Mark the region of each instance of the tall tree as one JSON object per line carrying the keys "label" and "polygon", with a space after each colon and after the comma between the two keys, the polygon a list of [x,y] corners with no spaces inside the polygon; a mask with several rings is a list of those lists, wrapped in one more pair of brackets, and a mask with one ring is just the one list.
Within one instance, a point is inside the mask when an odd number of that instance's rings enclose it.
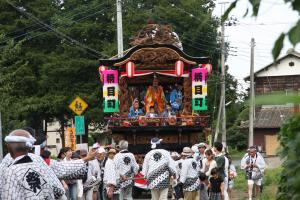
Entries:
{"label": "tall tree", "polygon": [[[64,1],[52,0],[22,0],[18,1],[14,0],[10,2],[20,10],[15,8],[4,1],[0,1],[0,29],[4,36],[0,42],[1,47],[5,49],[0,51],[1,60],[0,64],[1,82],[0,88],[2,97],[0,108],[4,110],[4,116],[9,112],[12,119],[19,120],[14,126],[19,126],[18,122],[32,126],[37,129],[41,129],[42,120],[50,121],[55,118],[60,120],[62,125],[66,126],[66,120],[71,118],[74,114],[68,109],[68,105],[77,94],[90,105],[84,114],[88,123],[93,123],[97,128],[103,120],[102,105],[102,90],[98,75],[98,58],[108,58],[117,54],[116,35],[116,14],[115,1],[104,0],[100,2],[96,0],[83,1],[79,3],[75,0]],[[124,43],[125,49],[130,48],[130,38],[147,23],[147,19],[153,19],[158,23],[171,25],[182,41],[185,53],[195,56],[211,56],[215,72],[216,72],[220,53],[217,29],[220,20],[211,14],[215,5],[212,0],[123,0],[123,13]],[[215,95],[214,89],[209,93],[210,105],[210,110],[208,114],[213,115],[213,102],[218,102],[219,95]],[[216,88],[219,83],[217,72],[210,80],[211,88]],[[233,78],[228,76],[229,85],[235,85]],[[235,89],[231,89],[226,98],[233,98],[232,93]],[[9,131],[8,127],[5,131]]]}

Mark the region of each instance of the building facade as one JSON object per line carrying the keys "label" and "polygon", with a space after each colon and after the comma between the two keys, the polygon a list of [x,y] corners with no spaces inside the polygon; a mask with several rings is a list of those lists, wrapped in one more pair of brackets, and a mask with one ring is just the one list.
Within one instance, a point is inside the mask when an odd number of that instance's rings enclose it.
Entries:
{"label": "building facade", "polygon": [[[300,95],[300,53],[296,52],[292,49],[287,52],[288,53],[276,61],[262,68],[254,73],[255,91],[255,96],[260,95],[265,95],[277,92],[281,92],[281,94],[286,95],[292,94]],[[287,119],[295,112],[299,112],[299,104],[295,104],[290,102],[285,102],[285,104],[277,105],[274,98],[274,103],[269,103],[272,105],[258,105],[255,110],[254,129],[254,145],[258,146],[267,155],[276,155],[277,149],[279,147],[278,134],[283,123]],[[249,128],[249,122],[247,121],[240,124],[243,129]],[[249,76],[244,79],[249,81]]]}

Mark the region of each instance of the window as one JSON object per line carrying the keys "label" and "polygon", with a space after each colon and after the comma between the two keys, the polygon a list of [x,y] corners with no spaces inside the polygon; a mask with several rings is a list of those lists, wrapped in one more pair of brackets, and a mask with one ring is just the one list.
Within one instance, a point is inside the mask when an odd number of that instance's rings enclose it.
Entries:
{"label": "window", "polygon": [[290,63],[289,61],[289,66],[292,67],[294,66],[294,62],[292,60]]}
{"label": "window", "polygon": [[58,138],[56,138],[56,143],[60,143],[60,139]]}

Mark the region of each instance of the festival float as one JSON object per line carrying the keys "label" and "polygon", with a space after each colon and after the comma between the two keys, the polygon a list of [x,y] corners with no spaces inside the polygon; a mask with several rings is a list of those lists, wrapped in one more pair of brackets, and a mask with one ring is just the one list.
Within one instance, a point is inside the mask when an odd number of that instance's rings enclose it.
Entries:
{"label": "festival float", "polygon": [[132,48],[124,52],[122,57],[110,59],[100,59],[99,73],[101,82],[103,85],[103,110],[113,139],[116,143],[123,139],[129,141],[129,149],[132,153],[142,155],[146,153],[150,150],[150,142],[151,138],[156,137],[163,139],[163,147],[171,151],[176,151],[180,152],[184,146],[190,146],[198,142],[200,136],[206,137],[204,129],[209,126],[209,116],[201,114],[207,109],[207,79],[212,69],[210,57],[193,57],[186,54],[183,50],[179,38],[169,25],[149,24],[137,33],[131,42]]}

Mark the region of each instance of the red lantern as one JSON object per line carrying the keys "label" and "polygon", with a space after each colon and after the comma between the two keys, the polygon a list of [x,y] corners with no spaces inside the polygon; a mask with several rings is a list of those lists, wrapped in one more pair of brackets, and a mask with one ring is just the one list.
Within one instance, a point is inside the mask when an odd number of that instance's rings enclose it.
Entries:
{"label": "red lantern", "polygon": [[205,70],[206,68],[209,75],[210,74],[212,73],[212,65],[210,64],[206,64],[205,66]]}
{"label": "red lantern", "polygon": [[210,74],[212,73],[212,65],[208,63],[209,64],[199,64],[199,67],[207,69],[207,73]]}
{"label": "red lantern", "polygon": [[134,63],[130,61],[126,63],[126,71],[127,77],[131,78],[134,77],[135,67]]}
{"label": "red lantern", "polygon": [[99,74],[101,75],[103,72],[104,71],[107,69],[106,66],[101,65],[100,67],[99,65]]}
{"label": "red lantern", "polygon": [[181,77],[183,75],[184,63],[183,61],[179,60],[177,62],[176,60],[175,67],[175,75],[179,77]]}
{"label": "red lantern", "polygon": [[100,77],[100,82],[103,83],[103,74],[101,72]]}

